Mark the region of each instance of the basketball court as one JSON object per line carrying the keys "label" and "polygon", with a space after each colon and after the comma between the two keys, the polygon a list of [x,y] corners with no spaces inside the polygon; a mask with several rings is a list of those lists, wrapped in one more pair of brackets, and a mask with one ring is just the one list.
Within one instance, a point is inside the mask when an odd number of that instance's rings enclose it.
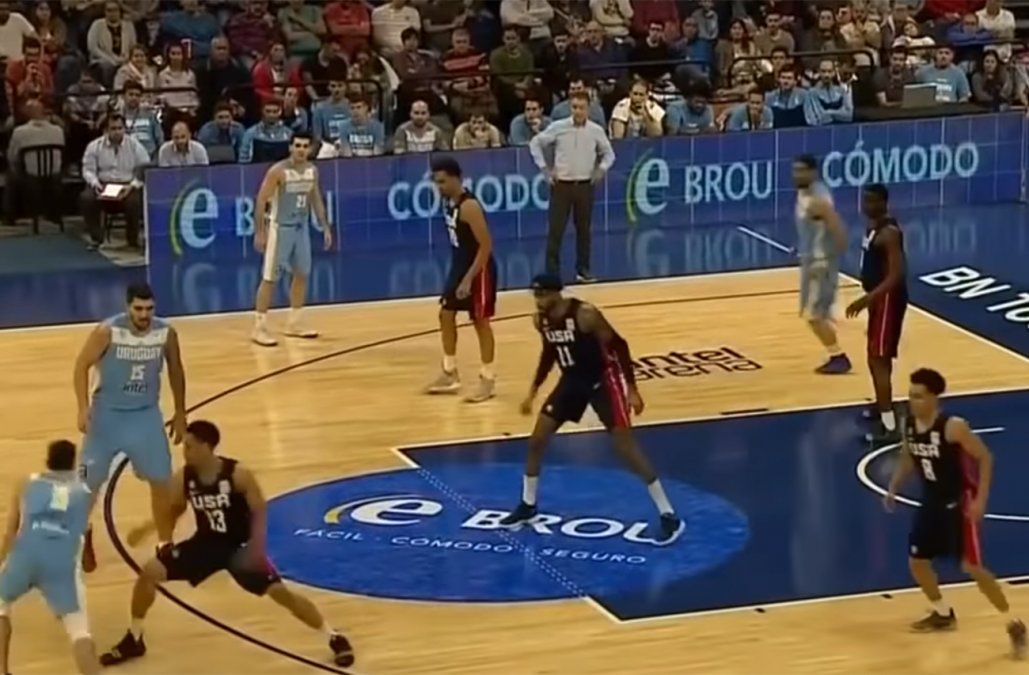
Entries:
{"label": "basketball court", "polygon": [[[823,356],[797,314],[796,269],[783,268],[574,287],[570,292],[597,304],[630,343],[647,409],[638,420],[640,438],[688,526],[674,546],[658,549],[639,537],[653,510],[644,488],[619,466],[594,418],[568,430],[551,446],[541,479],[539,523],[515,532],[497,530],[496,519],[517,503],[526,435],[533,421],[517,414],[538,356],[539,340],[531,325],[532,299],[523,291],[506,291],[497,302],[498,398],[481,406],[418,393],[433,375],[439,352],[435,299],[327,306],[310,311],[324,339],[263,349],[246,342],[251,319],[244,313],[175,319],[186,362],[191,419],[209,418],[223,429],[223,451],[254,469],[270,502],[269,553],[284,576],[308,592],[354,643],[359,661],[347,672],[331,666],[322,640],[268,602],[245,595],[223,574],[198,589],[172,584],[147,618],[148,656],[117,672],[293,673],[323,671],[383,675],[418,673],[522,673],[951,672],[1020,672],[1025,668],[1008,660],[1003,623],[972,586],[946,590],[960,617],[957,633],[915,636],[905,629],[926,607],[906,573],[906,535],[911,508],[887,515],[879,505],[895,449],[869,452],[859,417],[871,388],[864,367],[864,320],[841,322],[841,344],[855,358],[855,373],[831,379],[811,372]],[[1029,578],[1029,504],[1025,499],[1029,358],[925,310],[910,309],[894,386],[903,392],[906,372],[924,364],[939,367],[949,379],[950,409],[967,416],[995,451],[998,467],[983,541],[987,563],[1008,580],[1014,606],[1029,615],[1029,593],[1018,583]],[[0,331],[0,369],[6,376],[0,419],[6,457],[0,478],[5,484],[38,467],[44,439],[68,435],[75,418],[70,387],[72,361],[90,326]],[[117,472],[110,484],[97,544],[101,568],[87,580],[92,629],[101,650],[115,643],[126,629],[133,567],[147,557],[150,545],[128,549],[123,536],[150,512],[146,492],[129,471]],[[64,634],[36,597],[16,607],[12,662],[24,673],[68,672]],[[467,385],[476,375],[477,350],[471,329],[461,330],[458,359]],[[856,296],[854,280],[847,279],[843,300]]]}

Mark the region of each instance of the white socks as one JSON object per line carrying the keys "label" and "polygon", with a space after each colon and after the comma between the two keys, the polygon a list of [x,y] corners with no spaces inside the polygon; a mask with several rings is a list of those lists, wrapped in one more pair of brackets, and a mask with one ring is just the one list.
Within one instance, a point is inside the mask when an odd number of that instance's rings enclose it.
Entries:
{"label": "white socks", "polygon": [[533,476],[523,475],[523,490],[522,501],[529,506],[535,506],[537,498],[537,490],[539,478],[538,476]]}
{"label": "white socks", "polygon": [[880,412],[881,421],[884,427],[887,431],[895,431],[897,427],[895,413],[892,409],[887,412]]}
{"label": "white socks", "polygon": [[492,362],[488,364],[482,363],[480,371],[480,377],[484,379],[491,380],[495,380],[495,373]]}
{"label": "white socks", "polygon": [[656,479],[646,487],[651,497],[658,509],[660,514],[673,514],[674,510],[669,501],[659,480]]}
{"label": "white socks", "polygon": [[143,632],[143,625],[144,619],[131,618],[130,631],[134,639],[138,641],[141,639]]}
{"label": "white socks", "polygon": [[291,307],[289,311],[288,322],[291,325],[296,325],[300,320],[302,308],[293,308]]}
{"label": "white socks", "polygon": [[830,357],[834,357],[842,355],[844,353],[837,343],[826,348]]}
{"label": "white socks", "polygon": [[457,356],[444,354],[442,361],[442,367],[445,373],[453,373],[457,370],[456,357]]}
{"label": "white socks", "polygon": [[267,324],[267,312],[255,312],[255,324],[257,328],[262,329],[266,328]]}
{"label": "white socks", "polygon": [[940,615],[945,617],[949,616],[951,611],[951,607],[943,601],[942,597],[941,599],[936,601],[932,602],[932,606],[934,610]]}

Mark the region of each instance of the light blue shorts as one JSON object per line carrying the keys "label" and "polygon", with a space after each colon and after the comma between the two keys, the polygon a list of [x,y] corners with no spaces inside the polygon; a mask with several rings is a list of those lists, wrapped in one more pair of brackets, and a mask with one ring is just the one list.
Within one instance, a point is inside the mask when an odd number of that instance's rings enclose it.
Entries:
{"label": "light blue shorts", "polygon": [[269,229],[262,274],[262,279],[271,282],[278,281],[284,273],[308,277],[311,271],[312,261],[311,237],[307,224],[297,226],[272,224]]}
{"label": "light blue shorts", "polygon": [[839,281],[839,270],[835,264],[821,265],[812,265],[802,262],[801,269],[800,298],[800,308],[801,316],[810,319],[833,319],[833,308],[835,303]]}
{"label": "light blue shorts", "polygon": [[152,407],[136,410],[116,410],[95,406],[91,410],[90,429],[83,442],[81,461],[84,481],[95,494],[107,479],[113,462],[119,451],[127,456],[137,477],[148,482],[167,482],[171,477],[171,459],[169,442],[160,408]]}
{"label": "light blue shorts", "polygon": [[63,616],[84,610],[85,589],[81,578],[78,555],[69,555],[67,551],[54,551],[45,546],[30,547],[32,543],[15,545],[0,573],[0,601],[8,605],[12,604],[31,590],[38,589],[55,615]]}

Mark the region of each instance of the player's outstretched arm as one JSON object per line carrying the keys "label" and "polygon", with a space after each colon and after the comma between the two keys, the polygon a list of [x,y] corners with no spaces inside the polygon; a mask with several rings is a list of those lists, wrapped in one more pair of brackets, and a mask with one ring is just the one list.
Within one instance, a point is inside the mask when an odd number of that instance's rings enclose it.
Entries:
{"label": "player's outstretched arm", "polygon": [[183,362],[177,332],[174,328],[169,327],[168,338],[165,345],[165,356],[168,367],[168,375],[174,403],[174,414],[172,422],[172,439],[175,444],[181,443],[186,433],[186,382]]}
{"label": "player's outstretched arm", "polygon": [[948,421],[944,431],[946,439],[950,442],[959,444],[963,451],[976,460],[978,467],[978,482],[976,496],[969,508],[968,515],[977,520],[982,518],[985,512],[992,481],[993,463],[993,455],[979,436],[972,431],[966,420],[956,417],[951,417]]}
{"label": "player's outstretched arm", "polygon": [[0,567],[5,563],[20,529],[21,521],[21,505],[22,499],[25,489],[26,481],[22,480],[13,493],[9,507],[3,539],[0,545]]}
{"label": "player's outstretched arm", "polygon": [[85,342],[76,360],[73,370],[73,386],[76,397],[78,413],[78,429],[83,433],[87,433],[89,422],[88,416],[89,404],[89,394],[88,390],[90,369],[97,364],[110,344],[111,334],[110,326],[101,323],[91,333]]}

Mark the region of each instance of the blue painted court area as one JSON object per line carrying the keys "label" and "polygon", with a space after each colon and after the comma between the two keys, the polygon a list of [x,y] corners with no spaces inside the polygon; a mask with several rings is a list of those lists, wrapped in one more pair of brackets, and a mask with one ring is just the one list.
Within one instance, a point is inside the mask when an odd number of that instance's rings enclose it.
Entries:
{"label": "blue painted court area", "polygon": [[[366,475],[307,487],[271,500],[269,551],[283,574],[303,583],[344,592],[413,600],[454,601],[527,601],[588,596],[622,620],[858,594],[912,586],[906,565],[907,531],[913,510],[905,506],[888,515],[871,486],[887,484],[896,451],[886,451],[869,458],[857,406],[824,409],[639,427],[639,439],[659,470],[670,497],[687,519],[687,533],[672,546],[659,548],[647,540],[647,526],[655,514],[644,488],[618,464],[604,432],[571,433],[557,437],[548,453],[540,485],[540,516],[535,525],[510,533],[495,524],[519,499],[525,439],[507,439],[403,450],[418,468]],[[1029,498],[1023,488],[1029,465],[1023,442],[1029,434],[1029,390],[947,399],[946,409],[969,419],[995,452],[997,469],[989,510],[1003,519],[988,518],[981,529],[986,563],[1002,577],[1029,574]],[[944,568],[944,580],[958,579],[956,568]],[[917,484],[911,483],[905,496],[917,500]]]}

